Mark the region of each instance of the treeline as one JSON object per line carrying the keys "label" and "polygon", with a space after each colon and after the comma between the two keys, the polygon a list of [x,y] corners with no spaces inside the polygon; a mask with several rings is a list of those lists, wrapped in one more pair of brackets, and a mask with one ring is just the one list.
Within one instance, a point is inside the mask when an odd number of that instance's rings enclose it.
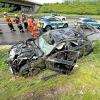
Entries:
{"label": "treeline", "polygon": [[0,12],[13,12],[17,11],[18,7],[16,5],[4,3],[0,2]]}
{"label": "treeline", "polygon": [[92,2],[86,1],[88,2],[80,2],[74,1],[76,2],[71,2],[57,3],[49,4],[51,3],[45,4],[38,10],[38,13],[55,13],[56,11],[56,13],[71,14],[78,14],[85,15],[83,14],[91,15],[89,14],[98,15],[100,14],[100,1],[98,0],[99,1]]}

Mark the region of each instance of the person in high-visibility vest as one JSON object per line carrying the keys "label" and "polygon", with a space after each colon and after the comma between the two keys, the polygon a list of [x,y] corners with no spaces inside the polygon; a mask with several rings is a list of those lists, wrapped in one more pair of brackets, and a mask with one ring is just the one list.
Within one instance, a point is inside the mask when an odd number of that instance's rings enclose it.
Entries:
{"label": "person in high-visibility vest", "polygon": [[39,32],[39,36],[42,35],[43,31],[43,25],[39,20],[38,24]]}
{"label": "person in high-visibility vest", "polygon": [[0,34],[2,34],[2,30],[0,26]]}
{"label": "person in high-visibility vest", "polygon": [[27,22],[28,24],[29,30],[31,33],[32,34],[34,23],[34,19],[32,15],[30,15]]}
{"label": "person in high-visibility vest", "polygon": [[34,39],[37,39],[39,35],[39,25],[37,20],[34,24],[33,29],[32,35]]}
{"label": "person in high-visibility vest", "polygon": [[8,12],[4,12],[4,19],[6,23],[7,23],[9,28],[10,28],[11,31],[16,31],[14,28],[14,27],[10,18],[7,13]]}
{"label": "person in high-visibility vest", "polygon": [[21,17],[22,22],[24,25],[25,30],[29,30],[28,29],[27,17],[23,12],[22,14],[22,19]]}
{"label": "person in high-visibility vest", "polygon": [[17,26],[20,32],[24,32],[23,27],[20,20],[19,16],[16,14],[15,13],[15,17],[13,21],[16,22],[14,23],[18,25]]}

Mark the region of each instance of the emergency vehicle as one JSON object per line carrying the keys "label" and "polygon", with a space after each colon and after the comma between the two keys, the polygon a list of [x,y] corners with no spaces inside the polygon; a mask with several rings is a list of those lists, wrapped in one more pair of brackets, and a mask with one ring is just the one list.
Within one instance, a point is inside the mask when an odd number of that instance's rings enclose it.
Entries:
{"label": "emergency vehicle", "polygon": [[68,26],[68,21],[62,21],[61,19],[49,16],[45,16],[40,19],[40,23],[44,24],[43,25],[43,29],[47,31],[54,29],[61,28],[67,28]]}

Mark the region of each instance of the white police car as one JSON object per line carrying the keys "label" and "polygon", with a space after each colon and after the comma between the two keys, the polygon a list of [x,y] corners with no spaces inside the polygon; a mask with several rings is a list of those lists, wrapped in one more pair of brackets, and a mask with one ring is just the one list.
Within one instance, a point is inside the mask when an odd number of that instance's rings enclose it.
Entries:
{"label": "white police car", "polygon": [[61,20],[66,20],[66,17],[65,16],[61,16],[61,15],[57,13],[54,13],[50,15],[56,18],[59,18]]}
{"label": "white police car", "polygon": [[40,19],[40,23],[42,23],[43,27],[43,29],[47,30],[46,31],[59,28],[67,28],[68,26],[68,22],[66,21],[62,21],[61,19],[49,16],[45,16]]}

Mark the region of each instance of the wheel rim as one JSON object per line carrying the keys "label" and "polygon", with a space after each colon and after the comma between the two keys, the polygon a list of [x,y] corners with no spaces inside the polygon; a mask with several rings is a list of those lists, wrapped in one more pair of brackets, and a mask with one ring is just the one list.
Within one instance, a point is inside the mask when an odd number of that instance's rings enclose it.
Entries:
{"label": "wheel rim", "polygon": [[21,76],[27,76],[29,74],[29,70],[27,69],[25,70],[23,70],[21,74],[23,75]]}
{"label": "wheel rim", "polygon": [[48,26],[47,28],[46,26],[46,31],[52,30],[50,29],[52,28]]}
{"label": "wheel rim", "polygon": [[64,28],[67,28],[68,26],[68,24],[66,24],[65,23]]}
{"label": "wheel rim", "polygon": [[65,21],[65,18],[61,19]]}

